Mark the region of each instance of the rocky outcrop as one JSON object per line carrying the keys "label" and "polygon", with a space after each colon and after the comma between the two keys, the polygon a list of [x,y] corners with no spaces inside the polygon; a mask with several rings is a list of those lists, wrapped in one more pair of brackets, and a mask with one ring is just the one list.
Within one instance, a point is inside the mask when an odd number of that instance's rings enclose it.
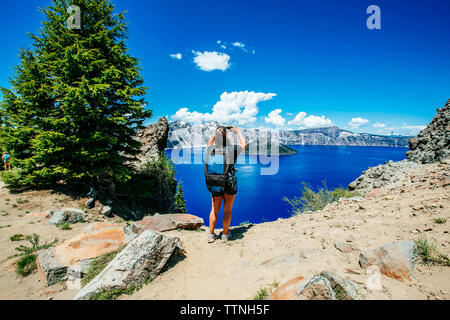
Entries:
{"label": "rocky outcrop", "polygon": [[374,249],[360,252],[360,267],[367,268],[374,265],[379,267],[382,274],[395,279],[403,281],[410,281],[413,279],[412,275],[418,255],[417,252],[417,247],[414,241],[402,241],[393,243]]}
{"label": "rocky outcrop", "polygon": [[379,165],[375,167],[372,167],[367,170],[363,172],[361,176],[351,183],[349,184],[348,189],[352,191],[357,191],[362,194],[365,195],[369,193],[374,189],[379,189],[386,186],[399,181],[403,178],[405,172],[418,166],[419,165],[410,161],[404,160],[403,161],[395,162],[389,161],[383,165]]}
{"label": "rocky outcrop", "polygon": [[63,281],[67,280],[68,274],[74,273],[77,269],[80,277],[88,271],[90,264],[92,260],[110,252],[115,251],[133,239],[136,235],[128,230],[126,226],[107,223],[95,223],[85,228],[82,233],[63,243],[40,253],[37,259],[38,273],[41,280],[45,285],[50,286]]}
{"label": "rocky outcrop", "polygon": [[161,232],[179,229],[192,230],[196,230],[202,226],[204,222],[202,218],[187,214],[166,214],[162,215],[148,216],[141,220],[133,224],[133,231],[139,234],[147,230],[151,230]]}
{"label": "rocky outcrop", "polygon": [[150,125],[146,128],[138,133],[136,138],[140,141],[142,145],[140,154],[136,155],[140,163],[150,162],[158,158],[158,156],[162,154],[167,146],[168,137],[169,133],[169,126],[168,122],[166,118],[161,118],[156,124]]}
{"label": "rocky outcrop", "polygon": [[421,131],[417,137],[409,140],[409,144],[410,150],[406,153],[410,161],[424,164],[437,162],[450,157],[450,98],[444,107],[437,110],[437,114],[429,125],[425,129]]}
{"label": "rocky outcrop", "polygon": [[83,288],[76,296],[74,300],[89,300],[97,293],[104,291],[117,290],[123,290],[142,285],[147,279],[154,278],[159,274],[176,248],[180,245],[178,237],[169,237],[159,233],[149,230],[145,230],[141,235],[136,238],[111,261],[102,272]]}

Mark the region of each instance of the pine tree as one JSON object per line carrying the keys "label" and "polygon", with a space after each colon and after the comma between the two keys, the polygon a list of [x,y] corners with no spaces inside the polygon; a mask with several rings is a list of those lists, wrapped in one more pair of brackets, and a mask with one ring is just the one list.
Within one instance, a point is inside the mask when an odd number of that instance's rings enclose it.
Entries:
{"label": "pine tree", "polygon": [[177,192],[175,196],[175,204],[176,210],[174,211],[181,213],[185,213],[187,212],[186,207],[186,205],[184,197],[182,185],[182,181],[180,181],[178,185]]}
{"label": "pine tree", "polygon": [[[140,143],[133,138],[142,127],[144,120],[152,115],[151,111],[145,109],[143,81],[138,60],[127,53],[127,28],[123,13],[114,14],[114,7],[109,0],[52,0],[52,5],[42,10],[45,18],[39,35],[30,35],[33,41],[31,49],[21,49],[20,62],[11,81],[12,89],[0,88],[4,99],[0,105],[0,144],[3,149],[11,152],[14,166],[21,168],[18,185],[26,186],[47,185],[62,181],[67,182],[77,181],[96,186],[103,181],[127,182],[133,171],[128,162],[139,152]],[[70,14],[66,10],[72,5],[79,6],[81,14],[81,29],[69,29],[66,24]]]}

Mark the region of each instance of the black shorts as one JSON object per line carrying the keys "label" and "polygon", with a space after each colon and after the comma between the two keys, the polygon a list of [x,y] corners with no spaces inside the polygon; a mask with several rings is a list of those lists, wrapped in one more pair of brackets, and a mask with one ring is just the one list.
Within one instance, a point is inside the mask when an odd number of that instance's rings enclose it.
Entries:
{"label": "black shorts", "polygon": [[225,194],[231,195],[235,195],[238,193],[237,188],[237,178],[234,170],[233,172],[228,173],[227,180],[225,184],[224,191],[222,192],[211,192],[212,196],[215,197],[219,197],[224,195]]}

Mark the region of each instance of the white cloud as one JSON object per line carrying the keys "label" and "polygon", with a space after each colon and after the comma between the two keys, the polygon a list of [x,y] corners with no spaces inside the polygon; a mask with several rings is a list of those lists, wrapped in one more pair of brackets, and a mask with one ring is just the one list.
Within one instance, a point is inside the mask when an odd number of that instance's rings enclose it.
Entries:
{"label": "white cloud", "polygon": [[238,47],[244,50],[245,51],[246,51],[246,47],[244,43],[239,42],[236,42],[232,43],[233,46]]}
{"label": "white cloud", "polygon": [[386,126],[385,124],[377,122],[378,123],[373,124],[373,127],[376,128],[385,128]]}
{"label": "white cloud", "polygon": [[181,53],[178,53],[174,54],[170,54],[170,57],[177,60],[181,60],[182,59],[182,55]]}
{"label": "white cloud", "polygon": [[259,112],[258,103],[270,100],[277,95],[273,93],[250,92],[248,91],[241,91],[239,92],[233,92],[229,93],[225,92],[220,96],[220,100],[213,106],[212,113],[200,113],[195,111],[191,112],[188,108],[183,108],[177,111],[177,113],[171,117],[172,121],[181,120],[194,123],[203,122],[214,120],[223,123],[230,123],[242,125],[253,123],[257,120],[257,116]]}
{"label": "white cloud", "polygon": [[296,115],[294,119],[288,122],[288,125],[292,126],[296,126],[302,128],[312,128],[325,127],[332,126],[333,122],[329,119],[324,116],[325,115],[320,116],[310,115],[308,116],[306,112],[301,112]]}
{"label": "white cloud", "polygon": [[282,111],[282,109],[276,109],[269,113],[268,117],[265,117],[265,122],[269,124],[272,124],[278,127],[283,127],[286,123],[286,119],[285,119],[280,115]]}
{"label": "white cloud", "polygon": [[358,117],[356,118],[352,118],[350,122],[348,123],[352,129],[356,129],[367,125],[370,121],[366,119],[360,118],[362,117]]}
{"label": "white cloud", "polygon": [[216,70],[226,71],[230,66],[229,59],[230,61],[230,56],[224,53],[216,52],[217,51],[210,52],[206,51],[202,53],[203,52],[194,52],[195,57],[194,60],[195,64],[203,71],[210,72]]}

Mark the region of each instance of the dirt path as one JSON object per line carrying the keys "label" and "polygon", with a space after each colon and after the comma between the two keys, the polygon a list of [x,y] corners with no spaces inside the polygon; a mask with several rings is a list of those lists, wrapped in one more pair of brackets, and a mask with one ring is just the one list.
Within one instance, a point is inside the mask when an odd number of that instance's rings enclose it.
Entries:
{"label": "dirt path", "polygon": [[[419,263],[414,272],[415,282],[407,284],[381,275],[383,292],[371,292],[364,287],[369,276],[358,265],[359,252],[344,253],[337,250],[334,245],[336,241],[349,243],[361,249],[371,249],[394,241],[415,240],[424,234],[443,253],[450,255],[450,190],[436,182],[448,175],[448,166],[435,164],[426,166],[408,173],[405,179],[388,189],[382,190],[378,196],[360,201],[342,200],[327,207],[322,211],[263,224],[237,227],[233,229],[234,240],[227,243],[217,242],[208,245],[206,227],[201,231],[174,231],[167,233],[179,236],[186,250],[186,256],[173,259],[161,274],[152,282],[130,296],[125,296],[120,299],[251,299],[259,290],[276,286],[298,276],[309,277],[322,271],[331,271],[342,277],[351,279],[361,285],[361,292],[366,299],[450,299],[450,268],[437,266],[428,267]],[[37,231],[45,241],[57,237],[70,238],[86,225],[74,226],[74,230],[62,231],[37,218],[33,225],[28,218],[18,216],[27,207],[39,206],[31,210],[43,210],[57,204],[61,206],[74,205],[78,202],[61,204],[68,199],[58,195],[27,194],[28,203],[15,208],[11,206],[18,196],[8,194],[4,188],[0,193],[0,212],[8,212],[9,216],[0,216],[0,225],[12,225],[0,230],[0,256],[2,260],[13,253],[17,243],[10,242],[9,237],[16,233],[30,234]],[[24,279],[16,275],[10,261],[0,264],[0,299],[72,299],[77,291],[66,291],[62,286],[45,289],[34,274]],[[442,224],[435,223],[434,219],[439,217],[449,220]],[[359,274],[348,273],[348,268]]]}

